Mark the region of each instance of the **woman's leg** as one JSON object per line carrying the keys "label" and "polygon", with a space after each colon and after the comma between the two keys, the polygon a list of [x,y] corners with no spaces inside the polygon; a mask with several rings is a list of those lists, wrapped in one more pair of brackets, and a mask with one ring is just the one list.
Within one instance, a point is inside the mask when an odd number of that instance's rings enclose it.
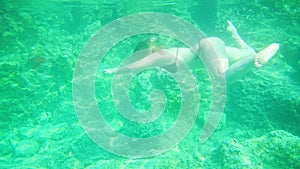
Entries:
{"label": "woman's leg", "polygon": [[231,22],[232,21],[227,20],[227,24],[228,24],[227,30],[231,33],[231,35],[235,40],[239,47],[239,48],[244,49],[250,48],[252,49],[240,36],[236,28]]}
{"label": "woman's leg", "polygon": [[199,54],[200,58],[205,65],[211,67],[208,67],[208,71],[213,71],[209,73],[212,73],[216,75],[220,75],[224,73],[228,69],[229,65],[229,61],[226,55],[225,46],[224,42],[220,39],[215,37],[210,37],[212,38],[206,38],[201,40],[199,44]]}
{"label": "woman's leg", "polygon": [[[232,48],[231,54],[234,54],[239,55],[243,54],[243,58],[233,64],[229,67],[228,68],[229,61],[226,56],[227,52],[227,48],[222,40],[218,38],[213,37],[211,38],[206,38],[200,41],[199,45],[200,49],[200,56],[202,61],[205,62],[205,65],[210,66],[212,66],[207,69],[209,70],[213,70],[214,75],[221,75],[221,73],[225,71],[226,81],[231,82],[237,79],[242,75],[250,70],[254,67],[254,61],[255,55],[251,55],[247,56],[245,55],[247,51],[243,53],[244,49]],[[219,61],[215,59],[220,59]],[[220,65],[221,62],[221,67]]]}
{"label": "woman's leg", "polygon": [[152,53],[142,58],[127,65],[111,69],[105,69],[104,72],[110,74],[114,73],[117,71],[122,71],[135,70],[144,68],[149,67],[163,67],[170,64],[174,63],[176,55],[176,52],[177,48],[172,48],[170,49],[166,49],[158,51],[154,53]]}
{"label": "woman's leg", "polygon": [[226,78],[227,83],[229,83],[233,82],[241,77],[246,73],[249,72],[253,67],[254,69],[254,57],[250,56],[248,56],[238,61],[231,65],[227,71],[225,72]]}
{"label": "woman's leg", "polygon": [[244,57],[230,66],[228,70],[226,72],[226,77],[227,81],[231,82],[237,79],[243,75],[245,73],[249,71],[253,68],[258,68],[264,64],[266,64],[269,60],[271,58],[276,54],[279,49],[279,45],[276,43],[274,43],[269,46],[253,56],[251,55]]}
{"label": "woman's leg", "polygon": [[255,50],[251,47],[242,39],[234,25],[228,20],[227,21],[228,25],[227,29],[231,34],[231,35],[237,44],[239,48],[230,47],[226,47],[226,54],[229,59],[231,64],[236,62],[242,59],[247,57],[252,56],[254,57],[256,55]]}
{"label": "woman's leg", "polygon": [[250,70],[254,67],[258,68],[259,67],[267,63],[269,59],[273,57],[279,49],[279,45],[275,43],[270,45],[270,46],[259,52],[258,54],[241,38],[233,24],[229,21],[227,21],[228,25],[227,30],[232,33],[232,36],[238,44],[240,48],[241,49],[229,47],[226,47],[226,52],[227,56],[232,64],[231,64],[229,68],[226,72],[226,77],[227,81],[231,82],[237,79]]}

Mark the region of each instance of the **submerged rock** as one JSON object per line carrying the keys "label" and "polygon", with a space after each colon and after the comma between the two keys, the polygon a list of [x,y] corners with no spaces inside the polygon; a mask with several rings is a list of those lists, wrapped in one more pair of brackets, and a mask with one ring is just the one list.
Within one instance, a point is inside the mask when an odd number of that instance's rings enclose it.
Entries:
{"label": "submerged rock", "polygon": [[8,140],[1,140],[0,143],[0,154],[1,156],[6,155],[7,155],[13,152],[13,147],[10,141]]}
{"label": "submerged rock", "polygon": [[260,137],[252,139],[246,140],[245,142],[239,143],[236,139],[232,139],[224,143],[212,152],[205,162],[204,168],[222,168],[229,169],[233,168],[238,169],[247,168],[300,168],[300,138],[282,130],[275,130],[277,131],[272,131]]}
{"label": "submerged rock", "polygon": [[221,147],[221,151],[223,156],[223,164],[224,168],[253,168],[250,157],[250,155],[245,147],[244,147],[235,139],[233,139],[228,142],[227,142]]}
{"label": "submerged rock", "polygon": [[[225,112],[227,115],[227,121],[237,123],[243,126],[243,130],[250,132],[255,131],[254,136],[252,133],[251,137],[256,137],[262,135],[262,134],[275,129],[281,129],[296,135],[299,136],[300,128],[299,124],[300,120],[300,104],[299,100],[300,82],[299,77],[296,77],[295,71],[280,58],[278,57],[270,61],[271,62],[260,69],[251,71],[239,81],[236,82],[228,88],[228,103]],[[238,135],[233,137],[239,137]]]}
{"label": "submerged rock", "polygon": [[33,140],[24,140],[19,142],[18,142],[15,147],[15,152],[14,152],[16,156],[22,157],[26,157],[31,156],[38,152],[40,146],[39,143]]}
{"label": "submerged rock", "polygon": [[251,152],[250,154],[247,148],[246,148],[235,139],[234,138],[230,140],[225,142],[211,153],[209,157],[205,160],[204,167],[205,168],[215,168],[230,169],[234,168],[235,169],[242,169],[246,168],[249,169],[260,168],[261,163],[255,160],[252,160],[256,158],[252,156]]}
{"label": "submerged rock", "polygon": [[262,162],[264,168],[300,168],[300,138],[282,130],[275,130],[277,131],[272,131],[261,137],[249,140],[244,143],[245,146],[252,155],[258,157]]}

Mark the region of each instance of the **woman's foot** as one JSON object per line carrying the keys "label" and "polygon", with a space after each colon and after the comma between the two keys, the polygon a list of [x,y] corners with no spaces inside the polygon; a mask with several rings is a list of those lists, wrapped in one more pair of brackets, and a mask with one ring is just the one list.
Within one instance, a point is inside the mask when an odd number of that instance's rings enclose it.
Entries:
{"label": "woman's foot", "polygon": [[108,74],[112,74],[116,72],[117,69],[115,68],[113,69],[104,69],[104,73]]}
{"label": "woman's foot", "polygon": [[228,30],[231,34],[232,32],[233,37],[234,36],[238,35],[237,30],[234,25],[233,25],[231,21],[227,20],[228,27],[227,28],[227,32]]}
{"label": "woman's foot", "polygon": [[265,64],[276,54],[279,49],[279,45],[278,43],[274,43],[270,45],[266,48],[261,51],[255,56],[255,60],[254,61],[255,65],[257,68],[263,65],[264,64]]}
{"label": "woman's foot", "polygon": [[231,33],[231,35],[235,40],[237,44],[238,44],[241,49],[250,48],[251,48],[240,36],[238,33],[237,29],[236,28],[232,23],[231,21],[227,20],[227,24],[228,24],[227,30]]}

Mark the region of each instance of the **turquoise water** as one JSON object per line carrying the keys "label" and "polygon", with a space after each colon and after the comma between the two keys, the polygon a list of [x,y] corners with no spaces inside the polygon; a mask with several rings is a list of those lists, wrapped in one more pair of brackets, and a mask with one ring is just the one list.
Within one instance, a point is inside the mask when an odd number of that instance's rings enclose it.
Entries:
{"label": "turquoise water", "polygon": [[[286,0],[220,1],[197,0],[179,1],[110,1],[97,2],[91,1],[29,1],[17,2],[0,0],[1,35],[0,51],[0,168],[300,168],[300,61],[299,48],[300,0]],[[199,135],[207,118],[212,100],[212,91],[208,73],[199,59],[189,64],[191,72],[197,82],[200,106],[195,123],[186,136],[169,150],[151,157],[137,159],[119,156],[109,152],[98,146],[83,129],[74,107],[72,88],[73,74],[80,53],[91,36],[107,24],[121,17],[142,12],[158,12],[170,14],[191,22],[208,36],[218,36],[229,46],[236,46],[226,29],[226,19],[232,21],[245,41],[258,52],[270,44],[276,42],[280,44],[279,53],[260,69],[253,69],[234,82],[227,86],[225,107],[221,121],[211,137],[204,143],[199,143]],[[163,114],[155,121],[148,123],[139,123],[126,119],[118,112],[111,93],[113,76],[103,73],[104,69],[116,67],[128,56],[133,53],[140,42],[154,35],[142,34],[122,40],[109,51],[97,69],[95,81],[95,92],[97,105],[107,123],[118,132],[131,137],[142,138],[153,137],[168,131],[178,118],[182,100],[180,93],[180,87],[170,73],[156,69],[148,69],[133,78],[129,86],[128,96],[134,108],[139,111],[145,111],[151,108],[149,96],[154,89],[159,89],[164,92],[166,103]],[[160,45],[166,47],[181,47],[185,45],[173,39],[161,38]],[[198,105],[191,101],[190,105]],[[166,142],[173,138],[165,138]],[[124,143],[124,149],[128,148]]]}

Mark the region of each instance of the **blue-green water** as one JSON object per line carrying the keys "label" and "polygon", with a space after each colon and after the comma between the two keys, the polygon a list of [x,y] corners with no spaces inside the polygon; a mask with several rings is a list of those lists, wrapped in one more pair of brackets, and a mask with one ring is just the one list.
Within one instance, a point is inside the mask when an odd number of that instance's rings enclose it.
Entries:
{"label": "blue-green water", "polygon": [[[0,168],[300,168],[300,59],[299,55],[300,9],[300,0],[287,0],[225,1],[192,0],[184,1],[116,1],[99,2],[89,1],[29,1],[17,2],[0,0],[0,7],[0,41]],[[80,125],[74,106],[72,88],[72,79],[77,59],[85,44],[94,33],[105,25],[121,17],[142,12],[160,12],[180,17],[192,23],[207,35],[220,37],[228,46],[234,46],[234,42],[226,30],[226,20],[231,20],[236,26],[243,39],[258,52],[275,41],[280,44],[279,52],[269,63],[259,69],[253,69],[238,80],[227,86],[225,109],[217,129],[205,143],[199,143],[199,135],[208,114],[211,102],[211,88],[208,74],[200,61],[194,61],[190,66],[198,86],[200,103],[198,116],[192,129],[180,143],[164,153],[151,157],[136,159],[121,157],[106,151],[93,142]],[[153,137],[167,131],[177,119],[182,100],[179,87],[169,73],[151,69],[143,72],[134,77],[129,86],[129,98],[135,109],[144,111],[150,108],[149,95],[153,89],[163,90],[167,100],[165,110],[159,119],[150,123],[141,124],[127,120],[118,113],[111,94],[112,75],[103,74],[104,69],[116,67],[127,56],[134,51],[139,42],[150,35],[137,35],[121,41],[108,52],[98,69],[95,81],[95,91],[98,106],[109,125],[119,132],[132,137],[143,138]],[[170,47],[183,46],[177,42],[166,42],[163,46]]]}

